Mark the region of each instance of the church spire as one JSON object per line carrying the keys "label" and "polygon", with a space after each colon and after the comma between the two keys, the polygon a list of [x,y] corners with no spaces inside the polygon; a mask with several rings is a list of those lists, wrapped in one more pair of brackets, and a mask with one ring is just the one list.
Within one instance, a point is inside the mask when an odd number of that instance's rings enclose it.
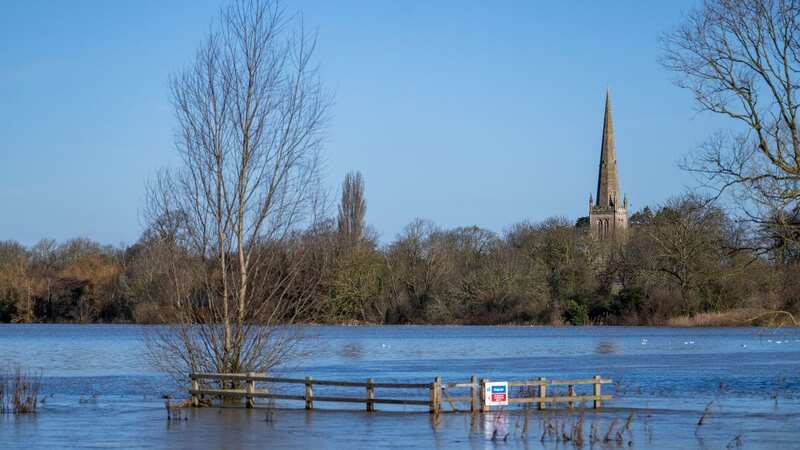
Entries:
{"label": "church spire", "polygon": [[601,155],[599,168],[597,194],[596,199],[597,203],[596,206],[603,208],[617,208],[623,206],[620,204],[619,185],[617,171],[613,125],[611,109],[610,91],[607,90],[606,94],[604,122],[601,149]]}
{"label": "church spire", "polygon": [[608,239],[616,240],[625,239],[626,231],[628,227],[627,209],[628,205],[627,198],[623,200],[620,194],[616,160],[616,154],[611,106],[610,93],[606,91],[605,112],[602,139],[597,189],[596,204],[590,204],[589,213],[589,221],[593,237],[601,240]]}

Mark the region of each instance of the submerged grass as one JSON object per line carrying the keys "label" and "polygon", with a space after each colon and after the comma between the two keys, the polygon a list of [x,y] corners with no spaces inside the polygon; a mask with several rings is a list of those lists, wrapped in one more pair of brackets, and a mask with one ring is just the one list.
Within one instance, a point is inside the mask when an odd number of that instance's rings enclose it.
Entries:
{"label": "submerged grass", "polygon": [[[630,414],[622,425],[619,417],[615,417],[609,422],[604,436],[601,430],[601,425],[593,418],[590,423],[588,433],[585,429],[586,419],[584,409],[564,416],[559,414],[548,413],[538,416],[542,432],[539,438],[540,443],[544,444],[550,442],[568,447],[583,448],[587,442],[591,448],[598,444],[604,448],[609,446],[620,448],[624,445],[633,446],[633,426],[634,414]],[[524,439],[528,436],[524,434],[520,437]]]}
{"label": "submerged grass", "polygon": [[697,423],[697,429],[704,425],[707,419],[712,413],[712,407],[714,403],[715,402],[711,401],[706,406],[702,414]]}
{"label": "submerged grass", "polygon": [[38,396],[41,385],[41,375],[32,373],[23,369],[20,365],[13,368],[0,372],[0,414],[35,414],[39,403]]}

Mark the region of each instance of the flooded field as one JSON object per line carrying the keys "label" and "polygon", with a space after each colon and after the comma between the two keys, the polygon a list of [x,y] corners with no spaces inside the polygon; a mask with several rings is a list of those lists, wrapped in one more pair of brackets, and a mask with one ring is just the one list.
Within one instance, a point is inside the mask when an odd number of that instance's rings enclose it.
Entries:
{"label": "flooded field", "polygon": [[[563,439],[581,423],[586,448],[800,448],[800,334],[797,330],[721,329],[676,329],[629,327],[599,328],[402,326],[398,327],[308,327],[303,347],[306,357],[282,369],[283,374],[324,379],[427,382],[440,375],[444,381],[464,381],[473,375],[499,380],[545,377],[553,379],[602,375],[616,381],[605,389],[615,397],[600,410],[502,411],[483,415],[443,414],[436,419],[419,407],[400,407],[367,414],[350,405],[318,404],[313,412],[294,409],[276,411],[213,408],[187,411],[187,420],[168,422],[160,395],[179,392],[179,388],[149,366],[143,352],[142,326],[0,325],[0,364],[20,363],[42,371],[45,402],[36,416],[0,416],[0,448],[405,448],[577,448],[579,442]],[[707,407],[708,411],[702,425],[697,424]],[[284,405],[302,409],[301,402]]]}

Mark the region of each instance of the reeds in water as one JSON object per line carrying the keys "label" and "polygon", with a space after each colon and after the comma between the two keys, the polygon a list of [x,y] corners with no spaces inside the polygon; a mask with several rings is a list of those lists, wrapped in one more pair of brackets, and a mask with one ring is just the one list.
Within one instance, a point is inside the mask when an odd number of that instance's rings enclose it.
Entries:
{"label": "reeds in water", "polygon": [[38,399],[41,383],[41,375],[36,375],[22,369],[21,365],[0,373],[0,414],[36,414],[39,400]]}

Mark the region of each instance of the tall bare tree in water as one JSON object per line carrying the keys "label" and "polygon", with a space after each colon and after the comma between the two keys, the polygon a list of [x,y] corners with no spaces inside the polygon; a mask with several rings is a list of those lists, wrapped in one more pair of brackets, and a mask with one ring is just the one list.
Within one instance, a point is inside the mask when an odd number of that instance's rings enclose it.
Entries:
{"label": "tall bare tree in water", "polygon": [[[172,79],[171,93],[178,124],[176,144],[182,165],[176,171],[163,171],[149,189],[147,214],[153,223],[164,225],[162,236],[174,249],[164,253],[173,278],[173,300],[167,321],[174,323],[149,339],[151,352],[177,375],[190,371],[233,372],[268,370],[286,356],[291,338],[280,325],[294,321],[310,297],[311,288],[300,284],[312,281],[299,279],[302,252],[287,243],[299,227],[311,221],[319,187],[318,156],[329,102],[319,82],[313,60],[316,38],[304,31],[301,21],[292,19],[272,0],[236,0],[222,11],[210,34],[197,53],[193,64]],[[194,275],[186,275],[188,261],[196,260]],[[192,286],[185,279],[200,280],[201,289]]]}
{"label": "tall bare tree in water", "polygon": [[700,7],[687,16],[683,25],[664,36],[665,56],[663,62],[666,67],[678,74],[677,84],[691,92],[702,109],[730,119],[734,125],[732,131],[715,135],[687,162],[687,167],[698,174],[705,183],[719,193],[732,192],[747,217],[766,235],[759,248],[785,253],[785,246],[796,248],[800,243],[800,131],[798,127],[798,113],[800,82],[800,2],[793,0],[705,0]]}
{"label": "tall bare tree in water", "polygon": [[349,242],[357,242],[363,237],[365,226],[366,202],[364,196],[364,183],[363,178],[360,172],[352,172],[347,174],[343,182],[342,187],[341,201],[339,206],[338,219],[338,229],[341,236]]}

